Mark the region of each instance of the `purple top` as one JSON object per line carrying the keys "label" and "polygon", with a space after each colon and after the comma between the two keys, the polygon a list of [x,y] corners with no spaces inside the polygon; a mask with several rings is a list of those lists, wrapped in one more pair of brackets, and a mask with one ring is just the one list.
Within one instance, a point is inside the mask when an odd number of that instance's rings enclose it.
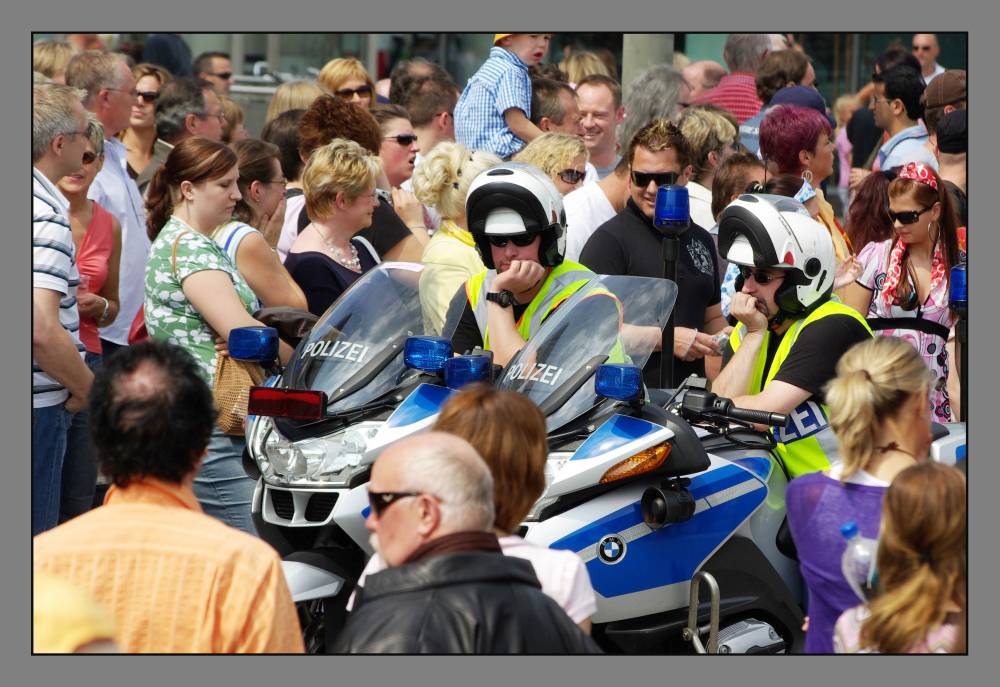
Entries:
{"label": "purple top", "polygon": [[819,472],[796,477],[787,486],[786,499],[788,523],[797,548],[801,572],[808,589],[808,608],[809,624],[805,644],[805,653],[834,653],[833,636],[835,623],[843,611],[858,605],[860,601],[848,585],[841,572],[841,558],[847,545],[840,532],[840,526],[851,519],[857,523],[862,536],[873,539],[878,537],[883,497],[887,487],[853,483],[845,483]]}

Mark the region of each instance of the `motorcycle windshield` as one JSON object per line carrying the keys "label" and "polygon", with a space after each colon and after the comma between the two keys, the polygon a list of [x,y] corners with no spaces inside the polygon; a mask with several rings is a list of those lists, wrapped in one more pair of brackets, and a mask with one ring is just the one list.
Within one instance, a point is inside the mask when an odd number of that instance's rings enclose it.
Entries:
{"label": "motorcycle windshield", "polygon": [[403,345],[407,337],[424,335],[424,327],[418,290],[422,265],[396,262],[380,264],[357,280],[322,316],[306,338],[300,342],[284,372],[283,381],[288,388],[325,391],[328,397],[327,417],[349,411],[383,395],[395,387],[404,370]]}
{"label": "motorcycle windshield", "polygon": [[662,338],[662,332],[676,299],[677,289],[675,282],[657,278],[599,275],[559,306],[506,367],[498,384],[499,388],[524,393],[547,414],[547,427],[551,433],[599,404],[602,399],[595,391],[595,371],[602,363],[626,363],[642,368]]}

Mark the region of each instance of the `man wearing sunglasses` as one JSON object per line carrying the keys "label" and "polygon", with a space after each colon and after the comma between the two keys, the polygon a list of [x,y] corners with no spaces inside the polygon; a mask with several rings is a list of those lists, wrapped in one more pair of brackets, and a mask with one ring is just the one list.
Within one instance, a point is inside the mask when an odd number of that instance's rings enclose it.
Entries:
{"label": "man wearing sunglasses", "polygon": [[788,198],[766,195],[742,196],[728,205],[719,215],[719,244],[722,255],[740,268],[730,312],[739,322],[723,352],[724,367],[711,386],[714,393],[732,400],[736,406],[790,415],[788,427],[773,429],[779,457],[787,474],[791,477],[828,468],[836,453],[836,441],[830,428],[824,393],[840,358],[850,347],[873,336],[865,318],[852,308],[831,297],[835,275],[835,258],[832,239],[824,226],[809,217],[800,203]]}
{"label": "man wearing sunglasses", "polygon": [[233,73],[229,54],[222,52],[213,51],[200,54],[193,62],[192,70],[195,77],[210,82],[219,95],[228,95],[233,82]]}
{"label": "man wearing sunglasses", "polygon": [[923,78],[928,85],[938,76],[944,72],[945,68],[936,62],[940,49],[937,38],[935,34],[914,34],[912,41],[912,50],[913,54],[921,64]]}
{"label": "man wearing sunglasses", "polygon": [[431,653],[440,654],[599,653],[596,647],[554,600],[542,593],[531,562],[503,554],[494,531],[493,480],[489,468],[468,442],[450,434],[434,432],[406,439],[386,449],[373,466],[368,491],[370,511],[364,524],[372,533],[372,542],[389,567],[368,577],[362,590],[358,590],[352,614],[333,646],[334,653]]}
{"label": "man wearing sunglasses", "polygon": [[505,163],[481,173],[470,186],[466,204],[467,221],[473,239],[487,269],[468,280],[456,293],[449,308],[444,329],[455,332],[451,340],[455,353],[462,353],[478,347],[494,352],[494,363],[504,365],[523,347],[526,340],[555,309],[593,277],[593,273],[581,264],[565,260],[565,215],[560,194],[551,180],[534,166],[520,163]]}
{"label": "man wearing sunglasses", "polygon": [[[586,242],[579,261],[597,273],[662,278],[664,270],[662,251],[663,236],[653,224],[656,195],[659,187],[668,184],[687,185],[691,169],[691,153],[689,144],[677,127],[664,119],[655,119],[635,133],[626,156],[629,164],[628,187],[629,198],[624,209],[597,229]],[[717,253],[711,235],[701,226],[691,222],[690,228],[681,236],[677,269],[678,298],[675,307],[674,376],[668,385],[675,386],[691,374],[705,375],[704,357],[720,355],[719,343],[713,338],[727,326],[721,312],[720,282]],[[660,353],[653,354],[644,369],[644,382],[654,388],[659,384]]]}

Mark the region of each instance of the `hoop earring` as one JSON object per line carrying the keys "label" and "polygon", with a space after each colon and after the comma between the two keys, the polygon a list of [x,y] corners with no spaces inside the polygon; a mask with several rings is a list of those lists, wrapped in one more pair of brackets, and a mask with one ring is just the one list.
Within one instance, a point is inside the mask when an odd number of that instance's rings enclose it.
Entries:
{"label": "hoop earring", "polygon": [[811,186],[813,179],[813,174],[810,169],[805,169],[802,173],[801,177],[807,181]]}
{"label": "hoop earring", "polygon": [[940,224],[932,220],[928,223],[927,230],[928,240],[932,245],[932,246],[936,244],[937,238],[931,236],[931,229],[932,225],[936,225],[935,228],[937,234],[940,234],[939,227],[940,229]]}

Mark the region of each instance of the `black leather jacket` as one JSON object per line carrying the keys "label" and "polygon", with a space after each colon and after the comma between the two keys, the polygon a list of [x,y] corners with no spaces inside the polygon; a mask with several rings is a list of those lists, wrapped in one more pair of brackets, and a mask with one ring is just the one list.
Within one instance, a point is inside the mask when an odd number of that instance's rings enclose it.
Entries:
{"label": "black leather jacket", "polygon": [[525,560],[489,552],[468,552],[434,556],[409,564],[385,570],[368,577],[352,614],[333,647],[334,653],[365,653],[498,654],[521,653],[540,654],[601,653],[593,641],[571,620],[557,603],[542,592],[531,564]]}

